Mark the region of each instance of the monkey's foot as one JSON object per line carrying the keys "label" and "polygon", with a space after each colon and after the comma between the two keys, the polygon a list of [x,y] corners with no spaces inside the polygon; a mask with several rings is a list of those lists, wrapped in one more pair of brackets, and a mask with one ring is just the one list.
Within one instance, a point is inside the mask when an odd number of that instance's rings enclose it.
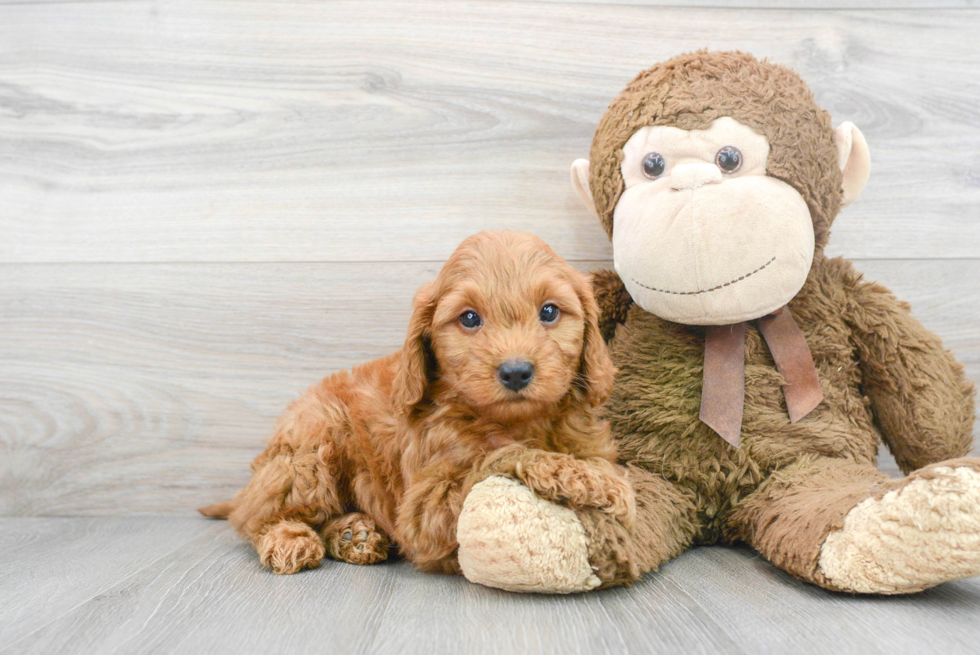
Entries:
{"label": "monkey's foot", "polygon": [[955,466],[971,460],[960,460],[928,467],[913,473],[897,488],[877,498],[870,498],[855,506],[845,517],[843,527],[829,535],[821,548],[819,559],[820,572],[836,589],[861,593],[894,594],[912,593],[949,581],[980,574],[980,471],[974,462],[966,466]]}
{"label": "monkey's foot", "polygon": [[359,565],[370,565],[386,560],[388,556],[389,540],[371,518],[362,513],[351,513],[328,522],[321,532],[329,555],[333,559]]}
{"label": "monkey's foot", "polygon": [[318,535],[306,524],[296,521],[282,521],[275,525],[259,539],[256,547],[262,564],[269,566],[275,574],[293,574],[305,568],[315,568],[319,566],[325,554],[324,546]]}
{"label": "monkey's foot", "polygon": [[599,586],[601,582],[590,567],[586,532],[574,511],[539,498],[525,486],[508,478],[491,477],[473,487],[466,498],[457,524],[458,558],[463,574],[472,582],[509,591],[547,593],[573,593],[591,590]]}

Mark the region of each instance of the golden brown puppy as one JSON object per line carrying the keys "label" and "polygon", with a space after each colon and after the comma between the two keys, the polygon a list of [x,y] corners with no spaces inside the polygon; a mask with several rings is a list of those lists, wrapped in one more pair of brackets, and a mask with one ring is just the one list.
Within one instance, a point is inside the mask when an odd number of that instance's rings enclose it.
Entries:
{"label": "golden brown puppy", "polygon": [[405,346],[400,352],[324,379],[291,405],[280,420],[268,448],[252,463],[253,478],[234,500],[200,510],[204,515],[230,519],[236,530],[253,542],[262,562],[281,574],[318,566],[324,555],[360,565],[385,560],[391,539],[405,556],[423,570],[458,572],[456,523],[469,487],[490,474],[514,476],[543,498],[577,507],[597,507],[629,520],[635,511],[632,491],[622,472],[614,466],[616,452],[606,424],[595,415],[610,393],[615,373],[597,325],[597,306],[588,281],[535,236],[516,232],[482,232],[465,240],[449,259],[435,281],[417,292]]}

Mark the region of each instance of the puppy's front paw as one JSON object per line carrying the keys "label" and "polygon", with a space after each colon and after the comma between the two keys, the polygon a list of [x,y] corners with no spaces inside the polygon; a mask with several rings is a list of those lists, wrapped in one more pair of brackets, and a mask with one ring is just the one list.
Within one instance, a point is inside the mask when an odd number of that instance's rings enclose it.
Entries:
{"label": "puppy's front paw", "polygon": [[635,495],[626,477],[606,460],[580,460],[563,454],[540,458],[527,466],[523,478],[530,488],[550,500],[565,503],[575,508],[596,508],[615,516],[629,527],[635,518]]}
{"label": "puppy's front paw", "polygon": [[626,478],[617,474],[606,475],[601,483],[603,491],[597,491],[594,497],[599,501],[594,506],[620,519],[626,527],[632,527],[636,514],[636,503],[634,491]]}
{"label": "puppy's front paw", "polygon": [[306,524],[295,521],[282,521],[274,526],[262,536],[257,546],[257,550],[262,564],[269,567],[277,574],[294,574],[305,568],[315,568],[319,566],[325,554],[324,546],[318,535]]}
{"label": "puppy's front paw", "polygon": [[354,513],[337,518],[328,523],[322,532],[328,552],[333,559],[359,565],[370,565],[386,560],[388,555],[389,540],[371,518],[364,514]]}
{"label": "puppy's front paw", "polygon": [[564,467],[558,474],[560,484],[558,490],[560,500],[562,494],[573,507],[580,509],[595,508],[614,516],[630,527],[635,517],[635,495],[626,478],[618,473],[612,466],[596,465],[576,459],[573,466]]}

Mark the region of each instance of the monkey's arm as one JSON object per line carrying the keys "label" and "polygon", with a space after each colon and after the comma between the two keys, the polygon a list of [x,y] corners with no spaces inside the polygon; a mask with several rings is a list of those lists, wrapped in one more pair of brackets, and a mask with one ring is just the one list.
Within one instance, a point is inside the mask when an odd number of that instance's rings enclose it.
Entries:
{"label": "monkey's arm", "polygon": [[604,339],[608,342],[615,335],[616,326],[625,322],[629,308],[633,305],[633,300],[619,276],[615,271],[604,269],[592,273],[592,285],[600,311],[599,320],[599,327]]}
{"label": "monkey's arm", "polygon": [[965,455],[971,450],[974,419],[974,386],[965,376],[963,367],[942,345],[940,338],[928,330],[910,315],[909,305],[896,299],[892,293],[880,285],[862,280],[860,275],[848,264],[843,277],[847,300],[845,317],[851,328],[862,371],[864,393],[870,400],[876,421],[886,443],[902,470],[906,473],[932,463]]}

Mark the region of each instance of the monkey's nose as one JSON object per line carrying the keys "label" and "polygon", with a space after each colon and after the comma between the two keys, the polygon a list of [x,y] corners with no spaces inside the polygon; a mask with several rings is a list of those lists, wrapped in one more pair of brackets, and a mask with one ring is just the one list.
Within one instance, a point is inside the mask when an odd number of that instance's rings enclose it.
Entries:
{"label": "monkey's nose", "polygon": [[683,164],[675,166],[670,172],[670,187],[676,190],[694,189],[707,184],[722,182],[722,172],[715,164],[700,163],[698,164]]}
{"label": "monkey's nose", "polygon": [[532,363],[526,360],[512,359],[500,365],[497,370],[497,376],[503,386],[508,389],[514,391],[519,391],[529,385],[534,376],[534,367]]}

